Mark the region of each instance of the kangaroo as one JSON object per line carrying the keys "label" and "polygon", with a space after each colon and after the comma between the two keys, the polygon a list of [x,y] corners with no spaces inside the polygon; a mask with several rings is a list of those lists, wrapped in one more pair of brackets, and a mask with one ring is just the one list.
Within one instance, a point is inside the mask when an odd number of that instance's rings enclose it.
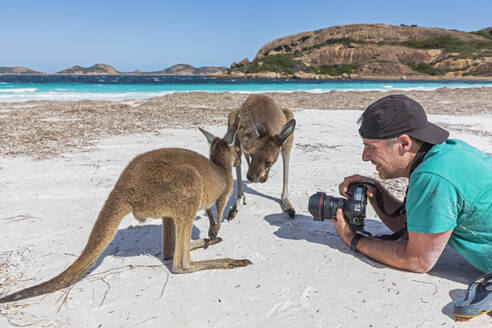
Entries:
{"label": "kangaroo", "polygon": [[[293,134],[296,122],[293,118],[293,113],[288,109],[282,108],[269,97],[264,95],[250,95],[240,107],[232,111],[228,117],[228,132],[237,131],[235,143],[240,149],[239,158],[242,152],[245,156],[248,166],[247,179],[252,182],[263,182],[267,181],[270,169],[281,152],[283,163],[283,187],[281,198],[283,209],[291,218],[295,218],[295,211],[288,198],[288,180],[290,153],[293,143]],[[236,167],[237,187],[237,199],[229,213],[228,220],[234,219],[241,204],[245,203],[245,197],[243,191],[240,161]]]}
{"label": "kangaroo", "polygon": [[102,208],[92,230],[88,241],[82,253],[67,269],[57,276],[43,283],[0,298],[0,303],[10,302],[45,294],[67,287],[80,278],[94,263],[113,238],[123,217],[131,212],[137,220],[144,221],[148,218],[162,218],[163,252],[163,259],[173,258],[172,272],[177,273],[185,273],[210,269],[228,269],[245,266],[251,263],[246,259],[237,260],[229,258],[199,261],[191,261],[190,250],[214,244],[222,239],[202,239],[190,242],[193,223],[196,213],[201,210],[206,209],[212,229],[216,227],[210,207],[215,203],[217,211],[217,224],[219,228],[224,207],[233,188],[232,168],[237,159],[238,149],[232,144],[236,132],[233,128],[221,139],[200,128],[210,144],[210,160],[203,156],[190,150],[175,148],[166,148],[154,150],[137,156],[129,163],[120,176]]}

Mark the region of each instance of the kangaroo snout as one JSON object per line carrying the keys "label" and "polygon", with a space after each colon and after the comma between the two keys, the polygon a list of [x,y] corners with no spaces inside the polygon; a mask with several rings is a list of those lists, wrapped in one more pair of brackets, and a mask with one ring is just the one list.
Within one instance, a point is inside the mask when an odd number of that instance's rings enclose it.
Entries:
{"label": "kangaroo snout", "polygon": [[269,174],[269,169],[267,169],[260,172],[252,172],[248,171],[247,175],[247,179],[251,182],[254,183],[258,182],[263,183],[267,181]]}
{"label": "kangaroo snout", "polygon": [[251,183],[256,183],[258,179],[258,175],[254,175],[249,172],[248,171],[247,176],[248,181],[253,182]]}

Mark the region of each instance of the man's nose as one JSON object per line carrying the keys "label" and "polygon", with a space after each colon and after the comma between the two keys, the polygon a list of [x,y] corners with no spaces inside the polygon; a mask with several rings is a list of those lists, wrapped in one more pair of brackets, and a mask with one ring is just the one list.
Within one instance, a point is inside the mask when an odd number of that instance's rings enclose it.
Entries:
{"label": "man's nose", "polygon": [[365,161],[370,161],[371,158],[369,152],[364,148],[362,155],[362,160]]}

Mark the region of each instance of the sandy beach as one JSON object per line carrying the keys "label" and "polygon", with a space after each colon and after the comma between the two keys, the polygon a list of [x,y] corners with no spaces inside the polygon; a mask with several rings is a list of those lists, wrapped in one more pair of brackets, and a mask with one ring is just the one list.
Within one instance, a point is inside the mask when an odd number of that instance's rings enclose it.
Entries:
{"label": "sandy beach", "polygon": [[[35,158],[47,158],[67,152],[91,149],[99,139],[112,136],[151,132],[157,133],[160,129],[181,127],[186,128],[202,125],[226,125],[228,112],[239,106],[249,95],[244,93],[220,93],[190,92],[172,94],[161,97],[142,100],[112,102],[106,101],[70,101],[64,102],[42,101],[33,101],[17,103],[0,103],[0,154],[8,156],[25,155]],[[404,93],[421,103],[428,114],[441,114],[459,116],[490,115],[492,111],[492,87],[455,89],[441,88],[434,91],[393,91],[389,92],[371,91],[362,92],[346,91],[334,91],[326,93],[308,93],[304,92],[282,93],[267,93],[279,104],[295,111],[302,109],[337,110],[362,110],[372,102],[386,95]],[[486,136],[491,137],[491,129],[479,132]],[[467,125],[462,125],[461,129],[471,129]],[[460,124],[459,120],[452,124]]]}
{"label": "sandy beach", "polygon": [[[292,220],[282,213],[279,203],[282,184],[281,160],[272,167],[269,180],[263,184],[245,184],[247,204],[241,208],[235,220],[223,223],[219,236],[224,239],[222,243],[191,252],[195,260],[227,257],[250,259],[254,264],[239,269],[204,271],[182,275],[171,274],[172,261],[161,261],[161,220],[150,220],[141,225],[130,215],[124,218],[114,239],[88,274],[71,287],[48,295],[0,306],[0,327],[370,327],[488,327],[492,325],[492,317],[485,315],[468,322],[455,322],[452,316],[452,301],[465,293],[468,281],[480,273],[448,246],[430,273],[417,274],[389,268],[350,250],[341,240],[330,222],[314,222],[307,209],[308,196],[320,190],[338,197],[337,186],[343,177],[355,173],[377,177],[372,165],[361,161],[362,144],[358,135],[356,122],[364,108],[377,99],[388,94],[403,93],[421,102],[431,121],[449,130],[452,138],[459,138],[492,155],[492,88],[440,89],[434,91],[348,92],[335,91],[317,94],[301,92],[268,94],[278,103],[293,110],[297,122],[291,164],[289,192],[298,216]],[[144,100],[49,102],[0,103],[0,276],[0,296],[40,283],[58,274],[80,254],[104,201],[124,167],[137,154],[161,147],[183,147],[208,156],[208,143],[196,127],[201,126],[218,135],[225,134],[228,113],[247,99],[248,93],[174,93]],[[195,239],[207,236],[209,220],[204,212],[198,212],[191,237]],[[378,234],[388,232],[370,208],[367,214],[367,230]],[[383,182],[401,198],[406,186],[404,178]],[[234,192],[228,206],[234,202]]]}

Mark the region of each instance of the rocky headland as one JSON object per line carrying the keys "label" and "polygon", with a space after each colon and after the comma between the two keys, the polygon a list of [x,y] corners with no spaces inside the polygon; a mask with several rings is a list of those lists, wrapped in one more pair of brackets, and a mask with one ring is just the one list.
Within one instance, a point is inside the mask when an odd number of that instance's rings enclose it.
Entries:
{"label": "rocky headland", "polygon": [[336,78],[354,78],[363,79],[380,78],[427,79],[437,78],[458,79],[465,78],[476,79],[483,78],[492,79],[492,27],[473,32],[467,32],[434,28],[402,25],[398,26],[382,24],[354,24],[338,26],[286,36],[269,42],[262,47],[252,61],[247,58],[232,64],[226,75],[238,77],[255,77]]}

